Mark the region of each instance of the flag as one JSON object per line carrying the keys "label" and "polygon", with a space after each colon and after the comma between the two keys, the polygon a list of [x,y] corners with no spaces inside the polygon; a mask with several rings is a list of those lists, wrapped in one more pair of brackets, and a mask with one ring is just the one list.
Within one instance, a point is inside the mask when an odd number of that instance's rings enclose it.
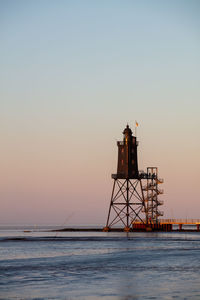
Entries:
{"label": "flag", "polygon": [[136,127],[138,127],[138,125],[139,125],[137,121],[135,121]]}

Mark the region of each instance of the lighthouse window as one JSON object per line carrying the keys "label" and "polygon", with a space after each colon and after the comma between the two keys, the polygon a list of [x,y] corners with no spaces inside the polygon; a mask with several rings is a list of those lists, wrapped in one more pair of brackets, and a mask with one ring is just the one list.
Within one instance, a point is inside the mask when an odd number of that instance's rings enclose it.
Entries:
{"label": "lighthouse window", "polygon": [[123,147],[121,150],[122,154],[124,151]]}
{"label": "lighthouse window", "polygon": [[132,164],[134,164],[134,160],[132,160]]}
{"label": "lighthouse window", "polygon": [[123,166],[124,161],[122,158],[121,163]]}

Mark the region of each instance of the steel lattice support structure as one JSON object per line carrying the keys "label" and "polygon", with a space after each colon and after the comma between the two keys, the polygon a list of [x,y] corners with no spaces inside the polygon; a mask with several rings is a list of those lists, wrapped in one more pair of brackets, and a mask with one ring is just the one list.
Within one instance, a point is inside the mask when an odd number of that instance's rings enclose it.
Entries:
{"label": "steel lattice support structure", "polygon": [[159,189],[158,186],[159,184],[163,183],[163,179],[159,179],[158,176],[158,168],[156,167],[148,167],[147,169],[147,173],[145,174],[146,180],[146,184],[143,188],[145,200],[146,214],[147,225],[148,224],[157,224],[159,220],[158,221],[158,217],[163,215],[163,212],[159,211],[159,205],[163,205],[163,201],[159,200],[158,197],[159,194],[163,194],[163,190]]}
{"label": "steel lattice support structure", "polygon": [[124,226],[124,230],[128,231],[131,229],[133,222],[140,222],[144,223],[144,219],[145,207],[144,197],[141,180],[137,179],[114,179],[113,187],[112,192],[106,227],[108,229],[118,224],[119,224]]}

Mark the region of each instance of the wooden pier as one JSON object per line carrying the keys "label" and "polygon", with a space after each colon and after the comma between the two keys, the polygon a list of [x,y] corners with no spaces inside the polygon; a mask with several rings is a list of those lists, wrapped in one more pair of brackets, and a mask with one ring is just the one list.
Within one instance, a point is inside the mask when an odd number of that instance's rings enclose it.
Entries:
{"label": "wooden pier", "polygon": [[167,224],[178,225],[180,231],[183,230],[183,225],[196,225],[196,230],[199,231],[200,229],[200,219],[189,219],[185,218],[187,219],[160,219],[159,222],[161,224]]}

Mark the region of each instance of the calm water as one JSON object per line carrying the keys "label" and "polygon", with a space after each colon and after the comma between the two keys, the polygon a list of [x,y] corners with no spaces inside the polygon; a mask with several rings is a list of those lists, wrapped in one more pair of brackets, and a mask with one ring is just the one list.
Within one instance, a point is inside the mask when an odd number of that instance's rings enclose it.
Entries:
{"label": "calm water", "polygon": [[93,299],[113,300],[120,299],[126,300],[135,299],[200,299],[200,233],[124,233],[50,233],[43,231],[23,232],[23,228],[0,227],[0,299]]}

